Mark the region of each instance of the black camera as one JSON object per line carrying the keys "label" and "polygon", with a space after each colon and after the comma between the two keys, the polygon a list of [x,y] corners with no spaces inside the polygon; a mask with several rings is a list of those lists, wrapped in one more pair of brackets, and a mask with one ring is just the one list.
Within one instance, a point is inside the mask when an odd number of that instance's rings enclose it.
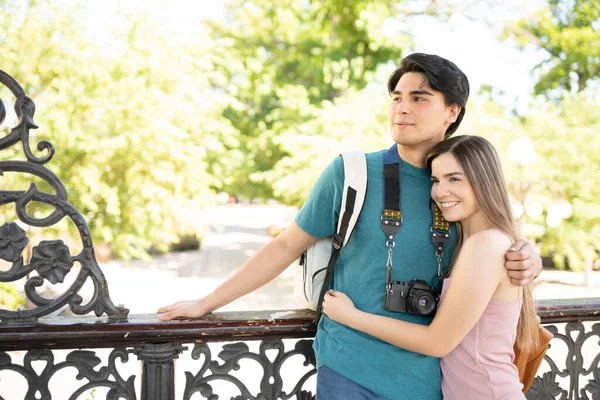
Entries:
{"label": "black camera", "polygon": [[425,281],[416,279],[409,282],[404,282],[396,281],[389,283],[386,287],[386,291],[384,308],[389,311],[409,313],[410,314],[425,316],[433,315],[436,311],[438,300],[438,291],[434,288],[430,287]]}

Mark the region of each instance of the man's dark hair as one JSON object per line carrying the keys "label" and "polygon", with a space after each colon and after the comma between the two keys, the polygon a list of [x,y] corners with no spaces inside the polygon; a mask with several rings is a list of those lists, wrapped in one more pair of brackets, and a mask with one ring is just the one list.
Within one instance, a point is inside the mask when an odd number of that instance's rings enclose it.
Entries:
{"label": "man's dark hair", "polygon": [[448,128],[445,134],[445,138],[450,137],[458,128],[464,116],[470,88],[467,76],[452,62],[439,56],[421,53],[413,53],[403,59],[401,65],[390,77],[388,83],[388,92],[391,95],[400,79],[405,73],[412,72],[416,72],[424,74],[431,88],[442,93],[444,95],[446,106],[457,105],[462,108],[456,120]]}

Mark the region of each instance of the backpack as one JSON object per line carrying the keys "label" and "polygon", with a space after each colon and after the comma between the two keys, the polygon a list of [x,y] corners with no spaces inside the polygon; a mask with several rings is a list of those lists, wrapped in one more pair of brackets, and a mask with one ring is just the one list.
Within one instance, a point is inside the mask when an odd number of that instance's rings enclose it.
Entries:
{"label": "backpack", "polygon": [[321,312],[321,304],[325,293],[329,287],[334,266],[341,249],[348,243],[362,209],[366,193],[367,181],[367,173],[366,158],[362,151],[343,152],[342,156],[344,165],[344,186],[337,231],[333,236],[320,239],[303,253],[296,268],[294,292],[297,303],[302,307],[316,311],[315,322],[319,320]]}

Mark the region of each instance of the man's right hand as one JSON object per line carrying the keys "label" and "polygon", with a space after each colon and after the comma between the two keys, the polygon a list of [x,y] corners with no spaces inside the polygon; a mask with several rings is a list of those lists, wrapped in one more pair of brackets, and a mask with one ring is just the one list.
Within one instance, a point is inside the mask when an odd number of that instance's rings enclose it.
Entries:
{"label": "man's right hand", "polygon": [[177,302],[171,305],[159,308],[157,312],[159,320],[166,321],[171,320],[177,317],[195,318],[200,317],[208,313],[209,311],[205,309],[201,299],[196,300],[184,301]]}

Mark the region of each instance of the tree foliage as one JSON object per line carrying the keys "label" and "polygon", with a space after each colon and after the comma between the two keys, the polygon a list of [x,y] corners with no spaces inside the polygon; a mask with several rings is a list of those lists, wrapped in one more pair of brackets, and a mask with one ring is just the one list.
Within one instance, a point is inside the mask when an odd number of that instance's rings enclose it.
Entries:
{"label": "tree foliage", "polygon": [[[39,0],[27,2],[0,1],[0,41],[3,47],[2,68],[20,81],[37,106],[36,123],[41,127],[34,138],[52,140],[58,153],[48,165],[66,184],[70,199],[89,221],[95,243],[111,243],[118,256],[139,256],[152,244],[168,243],[178,233],[196,229],[203,222],[196,216],[217,189],[248,198],[276,198],[288,204],[300,205],[324,166],[345,149],[381,150],[391,144],[387,126],[387,78],[411,42],[409,35],[389,35],[381,28],[391,21],[398,25],[412,14],[449,16],[460,2],[393,2],[381,0],[350,2],[343,0],[301,1],[229,0],[223,19],[206,22],[195,33],[184,38],[159,25],[154,16],[140,11],[119,17],[121,23],[98,39],[92,36],[79,14],[86,7],[66,9],[55,0]],[[573,267],[580,266],[586,251],[600,242],[597,224],[600,212],[594,204],[600,193],[592,181],[600,161],[593,134],[600,129],[594,88],[600,63],[597,0],[551,0],[545,10],[507,27],[505,34],[524,46],[533,45],[549,54],[539,68],[540,78],[535,90],[553,98],[561,89],[573,96],[560,95],[562,104],[542,101],[519,117],[494,102],[494,93],[471,99],[460,132],[487,136],[501,153],[513,200],[526,207],[522,221],[525,234],[539,242],[544,252],[552,252],[560,262],[565,256]],[[515,142],[526,137],[534,144],[536,157],[526,165],[510,154]],[[26,189],[25,180],[8,173],[0,178],[3,188]],[[556,205],[570,204],[573,210],[556,224]],[[19,150],[3,151],[0,158],[14,158]],[[56,229],[74,229],[66,224]]]}
{"label": "tree foliage", "polygon": [[535,88],[535,94],[543,94],[549,97],[560,97],[564,91],[571,94],[583,91],[593,81],[597,82],[600,75],[600,2],[596,0],[548,0],[548,6],[527,17],[507,26],[504,33],[505,38],[510,37],[516,40],[522,49],[528,46],[542,50],[547,55],[537,68],[539,75]]}
{"label": "tree foliage", "polygon": [[[536,154],[535,161],[515,172],[522,178],[516,187],[521,193],[526,191],[524,222],[529,234],[538,240],[544,252],[554,254],[554,262],[563,267],[567,261],[572,268],[581,268],[586,257],[591,256],[590,251],[599,251],[600,234],[598,223],[600,212],[595,200],[600,194],[593,181],[600,163],[597,142],[593,137],[599,128],[597,109],[599,105],[597,88],[600,80],[600,4],[597,0],[548,0],[546,7],[529,16],[506,26],[504,38],[514,38],[522,48],[542,50],[547,56],[536,68],[538,78],[535,87],[535,94],[542,94],[554,103],[537,102],[533,109],[524,115],[516,131],[523,137],[528,137],[534,145]],[[527,202],[539,211],[527,213]]]}
{"label": "tree foliage", "polygon": [[[204,107],[194,96],[205,91],[204,82],[187,77],[200,74],[193,51],[158,34],[151,21],[142,15],[122,30],[113,32],[115,45],[107,51],[86,37],[86,28],[78,21],[76,9],[67,12],[52,2],[37,2],[24,9],[14,9],[14,14],[4,12],[0,18],[0,32],[4,32],[2,67],[23,85],[27,94],[35,101],[38,112],[34,118],[41,128],[35,137],[51,140],[57,150],[56,156],[48,165],[64,182],[72,202],[87,219],[96,242],[111,243],[116,254],[122,256],[141,256],[152,243],[168,244],[178,232],[194,229],[183,210],[196,208],[209,199],[211,178],[206,172],[205,149],[215,140],[216,133],[225,134],[231,125],[219,113],[218,105]],[[19,176],[4,181],[5,185],[19,181]]]}
{"label": "tree foliage", "polygon": [[[564,100],[559,106],[552,103],[540,103],[523,116],[516,116],[490,99],[471,99],[466,118],[460,130],[461,134],[472,134],[486,137],[493,143],[501,157],[509,192],[520,222],[522,235],[537,242],[542,255],[552,255],[557,266],[564,267],[566,261],[572,269],[581,269],[587,253],[592,249],[599,250],[600,236],[600,207],[595,200],[600,196],[600,188],[595,184],[600,158],[600,144],[594,138],[600,126],[600,118],[596,111],[600,105],[599,100],[580,94]],[[531,147],[531,152],[526,149],[528,142]]]}
{"label": "tree foliage", "polygon": [[288,204],[300,206],[304,201],[320,172],[336,157],[345,150],[377,151],[391,146],[390,137],[387,128],[387,108],[389,100],[385,85],[372,85],[359,91],[349,93],[331,102],[325,102],[312,120],[291,127],[278,137],[278,142],[289,155],[280,161],[273,170],[265,173],[265,179],[273,183],[274,194]]}
{"label": "tree foliage", "polygon": [[[533,184],[531,197],[544,205],[544,212],[538,218],[529,218],[539,227],[544,226],[543,234],[537,236],[545,253],[554,254],[554,260],[560,266],[564,266],[567,259],[571,268],[581,269],[586,255],[591,249],[600,250],[600,206],[597,201],[600,195],[600,189],[597,184],[597,175],[600,162],[600,143],[595,139],[600,128],[600,118],[597,112],[600,101],[583,95],[578,95],[564,100],[560,106],[552,105],[532,111],[522,124],[534,144],[537,154],[534,169],[537,176],[531,177]],[[561,206],[567,206],[566,213]]]}
{"label": "tree foliage", "polygon": [[231,95],[231,101],[223,114],[233,125],[238,132],[238,142],[225,148],[229,152],[234,152],[241,156],[221,158],[222,154],[213,155],[212,172],[218,171],[225,176],[220,188],[250,198],[271,198],[274,194],[267,172],[274,168],[280,160],[292,154],[277,137],[296,125],[312,120],[319,112],[323,102],[330,102],[351,90],[360,89],[373,79],[376,68],[379,64],[401,60],[402,49],[408,42],[405,37],[386,37],[381,30],[382,22],[392,14],[391,2],[377,0],[354,2],[331,0],[312,2],[289,0],[279,4],[268,0],[239,0],[229,2],[226,20],[214,21],[208,25],[209,35],[214,38],[219,48],[220,57],[215,60],[214,67],[225,78],[224,82],[214,82],[215,88]]}
{"label": "tree foliage", "polygon": [[[284,134],[322,114],[322,107],[350,91],[365,87],[379,64],[400,59],[407,37],[385,37],[380,24],[392,13],[390,3],[378,0],[352,3],[330,0],[320,2],[288,1],[280,5],[264,0],[230,1],[225,20],[207,22],[204,33],[181,41],[139,9],[98,40],[91,37],[84,23],[85,2],[67,10],[55,0],[40,0],[27,3],[4,2],[0,23],[4,54],[2,68],[21,82],[38,107],[36,122],[42,127],[34,136],[52,141],[58,153],[48,166],[64,181],[72,201],[87,219],[96,242],[110,243],[118,256],[140,256],[152,244],[169,242],[178,231],[194,229],[196,222],[185,211],[197,212],[216,188],[250,198],[274,198],[273,181],[277,176],[271,172],[282,159],[295,153],[281,138]],[[23,178],[7,176],[2,179],[5,186],[18,186]],[[339,130],[325,131],[326,136],[340,134]],[[0,157],[13,157],[15,152],[4,152]],[[56,228],[74,230],[66,223]]]}
{"label": "tree foliage", "polygon": [[17,290],[13,284],[8,283],[0,282],[0,308],[2,309],[14,311],[15,310],[26,305],[26,302],[24,298],[21,293]]}

